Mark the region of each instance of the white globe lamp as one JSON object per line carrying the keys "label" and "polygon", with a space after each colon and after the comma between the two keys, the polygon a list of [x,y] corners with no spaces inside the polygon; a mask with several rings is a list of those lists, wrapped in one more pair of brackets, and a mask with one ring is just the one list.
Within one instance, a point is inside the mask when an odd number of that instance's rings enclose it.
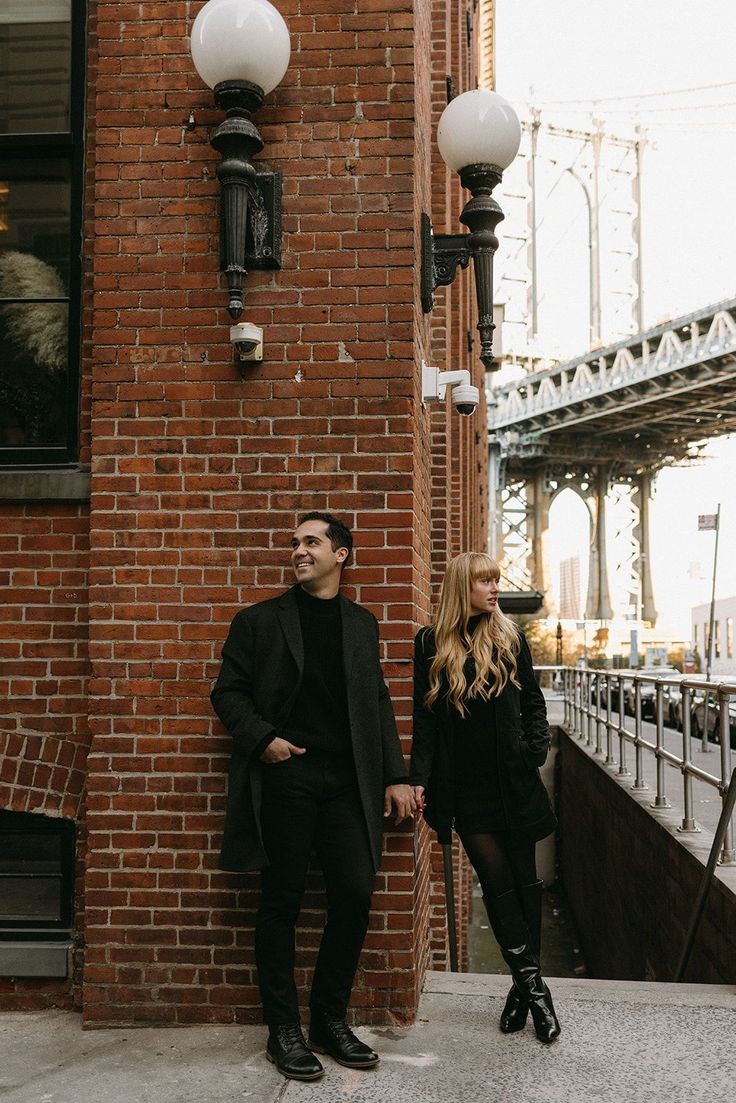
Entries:
{"label": "white globe lamp", "polygon": [[[191,51],[193,63],[202,80],[213,90],[216,103],[227,115],[210,140],[222,158],[216,169],[221,191],[221,257],[229,291],[228,311],[235,321],[243,313],[243,288],[247,259],[251,267],[279,267],[279,246],[276,242],[276,227],[280,227],[280,174],[257,174],[252,158],[263,149],[263,139],[250,116],[261,107],[265,96],[276,88],[285,75],[290,60],[290,40],[288,27],[276,7],[267,0],[208,0],[196,16],[191,30]],[[270,181],[265,198],[261,181],[266,175]],[[250,243],[251,252],[246,255],[246,242]]]}
{"label": "white globe lamp", "polygon": [[443,112],[437,127],[437,142],[441,156],[449,168],[459,173],[462,185],[473,193],[459,217],[461,222],[469,228],[470,234],[435,235],[426,229],[428,217],[423,215],[422,304],[425,312],[432,309],[434,288],[451,284],[460,267],[466,267],[472,257],[475,280],[481,360],[488,372],[497,369],[492,348],[494,326],[493,291],[493,259],[499,243],[495,233],[496,226],[505,216],[491,193],[518,152],[521,138],[521,126],[514,109],[501,95],[488,89],[475,89],[452,98]]}
{"label": "white globe lamp", "polygon": [[220,83],[234,81],[245,82],[258,86],[265,96],[276,88],[285,75],[290,60],[290,38],[287,25],[278,10],[267,0],[208,0],[195,19],[191,34],[191,51],[193,63],[202,80],[213,90]]}
{"label": "white globe lamp", "polygon": [[477,89],[456,96],[446,107],[440,119],[437,130],[437,143],[441,156],[450,169],[459,171],[471,165],[492,165],[501,173],[512,163],[518,151],[521,138],[521,127],[518,117],[510,104],[496,92],[486,89]]}

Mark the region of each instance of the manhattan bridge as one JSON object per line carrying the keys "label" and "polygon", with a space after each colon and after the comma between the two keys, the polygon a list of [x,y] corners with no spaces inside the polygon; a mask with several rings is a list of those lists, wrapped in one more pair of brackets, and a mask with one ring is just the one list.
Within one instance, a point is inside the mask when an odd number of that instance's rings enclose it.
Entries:
{"label": "manhattan bridge", "polygon": [[[629,614],[653,626],[657,617],[649,554],[651,487],[659,469],[695,461],[709,439],[736,430],[736,297],[642,330],[641,217],[641,164],[643,140],[605,137],[600,129],[582,131],[542,125],[538,114],[531,113],[511,180],[504,178],[505,208],[512,213],[511,256],[499,288],[507,317],[528,335],[537,332],[539,300],[537,194],[545,173],[553,186],[567,176],[583,193],[588,224],[590,352],[552,365],[533,355],[502,351],[501,365],[515,362],[527,369],[501,385],[490,378],[488,427],[491,552],[502,562],[505,588],[550,593],[545,548],[551,504],[566,487],[577,491],[587,506],[591,522],[586,619],[606,621],[613,617],[607,566],[607,503],[626,497],[630,515],[626,556],[616,569],[625,571]],[[602,328],[620,337],[608,345],[601,340]]]}

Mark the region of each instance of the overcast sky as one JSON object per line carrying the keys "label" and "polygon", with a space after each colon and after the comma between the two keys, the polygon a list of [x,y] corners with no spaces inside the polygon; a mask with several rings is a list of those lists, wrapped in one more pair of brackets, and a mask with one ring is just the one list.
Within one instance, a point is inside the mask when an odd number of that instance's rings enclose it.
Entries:
{"label": "overcast sky", "polygon": [[[565,126],[589,126],[593,112],[603,120],[607,131],[628,134],[638,121],[651,137],[644,164],[644,306],[647,325],[736,296],[736,222],[733,196],[736,177],[736,2],[732,0],[557,0],[497,0],[497,90],[512,101],[521,115],[530,102],[541,108],[545,119]],[[736,593],[736,440],[728,437],[708,446],[712,458],[696,468],[667,470],[659,474],[652,509],[652,565],[660,629],[689,637],[690,607],[709,599],[713,535],[696,531],[697,514],[712,511],[722,501],[722,525],[717,597]],[[587,532],[582,507],[559,502],[553,509],[550,547],[553,581],[557,582],[559,558],[575,553],[587,558]],[[615,569],[615,552],[608,567]]]}

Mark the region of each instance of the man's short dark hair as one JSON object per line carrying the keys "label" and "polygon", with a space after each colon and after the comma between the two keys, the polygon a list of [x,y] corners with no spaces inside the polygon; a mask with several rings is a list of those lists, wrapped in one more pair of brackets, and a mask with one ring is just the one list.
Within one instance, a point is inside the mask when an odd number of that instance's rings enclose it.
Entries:
{"label": "man's short dark hair", "polygon": [[344,566],[349,561],[353,546],[352,533],[346,525],[329,513],[317,511],[311,511],[300,518],[299,525],[309,521],[317,520],[325,523],[327,527],[326,534],[334,551],[342,547],[347,548],[348,552]]}

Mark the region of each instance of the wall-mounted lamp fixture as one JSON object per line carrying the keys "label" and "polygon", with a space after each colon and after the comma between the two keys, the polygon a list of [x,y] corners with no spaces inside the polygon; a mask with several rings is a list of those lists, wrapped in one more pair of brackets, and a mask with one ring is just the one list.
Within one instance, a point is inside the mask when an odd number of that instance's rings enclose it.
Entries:
{"label": "wall-mounted lamp fixture", "polygon": [[215,103],[227,113],[210,142],[223,158],[216,169],[220,185],[220,259],[229,289],[229,314],[237,320],[243,312],[243,282],[249,268],[280,268],[281,243],[281,173],[257,173],[251,160],[265,145],[250,116],[262,105],[264,97],[280,83],[288,67],[290,55],[289,29],[279,12],[268,0],[208,0],[194,21],[191,36],[192,62],[203,81],[214,90]]}
{"label": "wall-mounted lamp fixture", "polygon": [[521,136],[520,122],[511,105],[498,94],[485,88],[466,92],[451,99],[441,117],[437,128],[437,141],[440,153],[448,167],[459,172],[462,185],[471,191],[472,197],[465,205],[459,219],[471,232],[467,234],[433,234],[430,218],[422,213],[422,249],[421,294],[423,311],[427,313],[432,310],[434,289],[452,284],[459,267],[466,268],[473,257],[481,350],[480,357],[487,370],[495,369],[492,347],[493,329],[493,257],[498,247],[495,227],[505,216],[491,193],[518,152]]}

